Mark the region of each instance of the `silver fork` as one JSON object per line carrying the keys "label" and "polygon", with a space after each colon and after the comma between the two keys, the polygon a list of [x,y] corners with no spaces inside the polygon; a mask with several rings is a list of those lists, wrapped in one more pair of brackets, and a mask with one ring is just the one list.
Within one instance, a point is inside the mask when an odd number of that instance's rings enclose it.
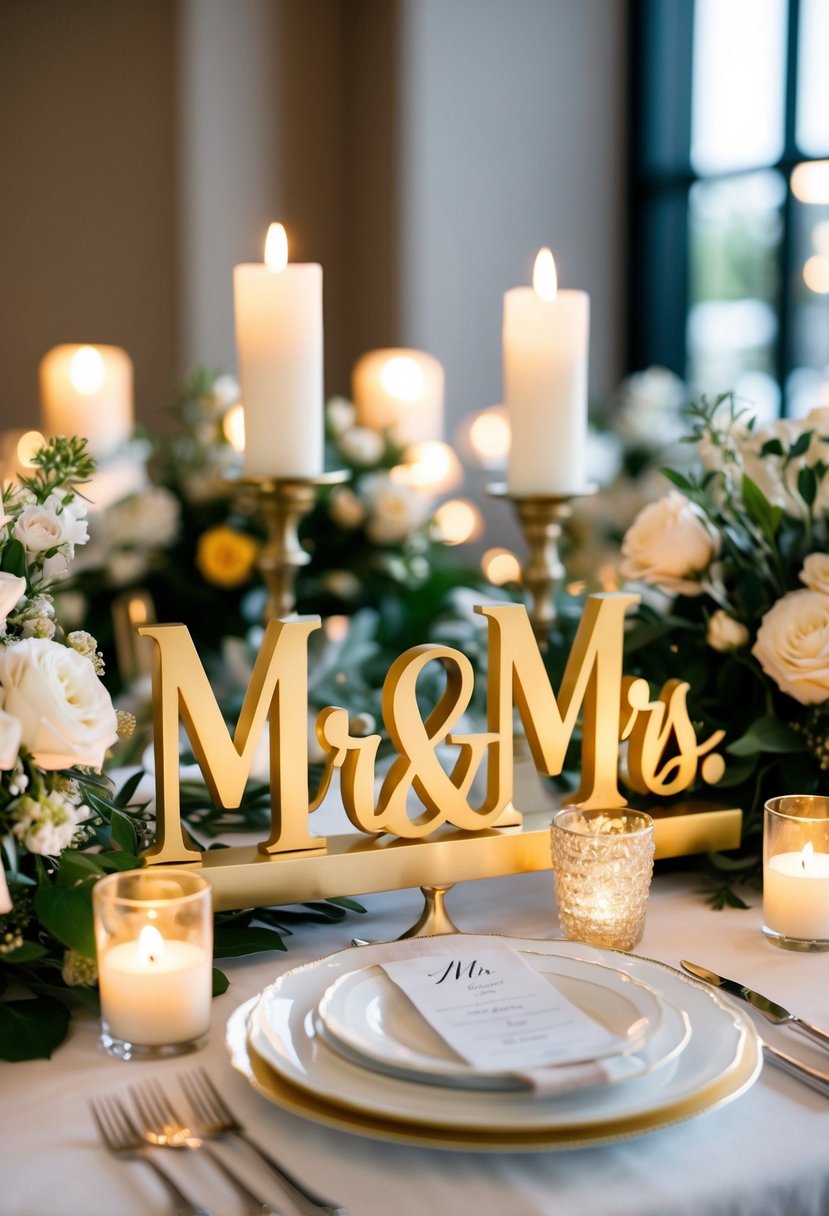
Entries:
{"label": "silver fork", "polygon": [[206,1138],[221,1138],[231,1134],[245,1143],[276,1176],[300,1210],[310,1216],[349,1216],[347,1209],[323,1198],[306,1186],[260,1146],[245,1130],[223,1099],[205,1071],[201,1068],[194,1075],[182,1074],[179,1078],[183,1090],[197,1118],[200,1134]]}
{"label": "silver fork", "polygon": [[247,1185],[202,1138],[178,1114],[158,1081],[150,1080],[139,1086],[130,1087],[130,1093],[143,1126],[143,1136],[148,1145],[179,1150],[202,1150],[231,1184],[248,1205],[248,1216],[282,1216],[279,1211],[254,1193]]}
{"label": "silver fork", "polygon": [[139,1128],[134,1124],[126,1110],[117,1099],[110,1097],[101,1097],[90,1100],[91,1112],[98,1131],[107,1150],[119,1159],[133,1159],[142,1161],[153,1170],[175,1202],[175,1216],[212,1216],[208,1210],[190,1200],[151,1156],[151,1151],[144,1139]]}

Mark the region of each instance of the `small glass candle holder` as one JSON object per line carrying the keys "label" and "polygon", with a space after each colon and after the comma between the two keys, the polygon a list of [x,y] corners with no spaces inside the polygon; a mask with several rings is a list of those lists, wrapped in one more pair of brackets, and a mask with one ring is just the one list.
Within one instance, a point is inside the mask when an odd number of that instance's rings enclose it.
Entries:
{"label": "small glass candle holder", "polygon": [[790,794],[766,801],[764,810],[763,879],[763,931],[769,941],[784,948],[803,951],[829,950],[829,797]]}
{"label": "small glass candle holder", "polygon": [[196,1050],[206,1043],[209,1028],[212,991],[212,907],[210,883],[196,873],[182,870],[151,867],[112,874],[98,881],[92,891],[97,951],[102,1030],[101,1044],[109,1053],[124,1059],[166,1057]]}
{"label": "small glass candle holder", "polygon": [[559,915],[565,937],[603,947],[630,950],[640,941],[644,930],[646,909],[654,858],[653,822],[649,814],[625,808],[610,810],[586,810],[576,806],[564,809],[554,817],[551,829],[552,866],[555,873]]}

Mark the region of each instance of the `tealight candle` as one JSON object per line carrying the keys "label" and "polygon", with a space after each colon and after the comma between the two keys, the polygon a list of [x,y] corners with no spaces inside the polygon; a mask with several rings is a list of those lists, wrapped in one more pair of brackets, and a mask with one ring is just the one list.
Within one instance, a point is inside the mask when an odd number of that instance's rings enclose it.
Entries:
{"label": "tealight candle", "polygon": [[106,1050],[121,1057],[180,1054],[203,1045],[209,1027],[212,979],[212,924],[210,886],[203,878],[190,872],[150,868],[111,875],[97,882],[93,895],[102,1021],[101,1041]]}
{"label": "tealight candle", "polygon": [[87,438],[89,452],[98,459],[107,459],[131,438],[133,430],[133,365],[126,352],[115,346],[64,344],[53,348],[41,360],[39,374],[42,427],[47,435],[79,436]]}
{"label": "tealight candle", "polygon": [[791,949],[808,950],[829,949],[829,797],[792,795],[771,799],[765,804],[763,888],[764,933],[775,944]]}
{"label": "tealight candle", "polygon": [[598,946],[629,950],[642,938],[654,856],[653,821],[646,813],[625,808],[610,810],[587,810],[574,806],[561,811],[554,817],[551,830],[551,855],[556,884],[559,916],[566,937]]}

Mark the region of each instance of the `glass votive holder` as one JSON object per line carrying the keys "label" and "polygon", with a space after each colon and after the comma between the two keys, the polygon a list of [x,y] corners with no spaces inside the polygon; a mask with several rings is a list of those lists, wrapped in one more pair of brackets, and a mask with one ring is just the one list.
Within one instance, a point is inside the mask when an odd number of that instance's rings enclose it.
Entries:
{"label": "glass votive holder", "polygon": [[770,942],[785,948],[804,951],[829,950],[829,797],[808,795],[790,795],[773,798],[765,803],[763,850],[763,931]]}
{"label": "glass votive holder", "polygon": [[624,808],[609,810],[586,810],[576,806],[561,810],[553,819],[551,830],[552,865],[555,875],[559,917],[566,937],[602,947],[630,950],[640,941],[644,931],[647,900],[652,876],[654,855],[653,820],[646,813]]}
{"label": "glass votive holder", "polygon": [[101,1008],[101,1044],[109,1053],[124,1059],[166,1057],[195,1050],[207,1043],[212,993],[212,904],[210,884],[198,874],[183,870],[150,867],[108,875],[97,882],[92,892]]}

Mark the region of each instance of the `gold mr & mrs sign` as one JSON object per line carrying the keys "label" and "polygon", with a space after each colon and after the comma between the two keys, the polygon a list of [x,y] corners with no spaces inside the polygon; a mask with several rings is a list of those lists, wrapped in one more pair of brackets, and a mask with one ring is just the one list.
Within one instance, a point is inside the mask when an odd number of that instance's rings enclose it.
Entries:
{"label": "gold mr & mrs sign", "polygon": [[[181,624],[151,625],[138,631],[153,640],[153,700],[158,834],[146,857],[150,864],[194,864],[208,868],[218,907],[250,906],[442,882],[542,867],[550,863],[520,850],[522,815],[513,807],[514,711],[518,711],[537,771],[552,776],[560,773],[579,716],[582,730],[581,783],[567,801],[607,809],[626,804],[619,787],[620,745],[626,740],[626,785],[640,793],[667,796],[686,790],[699,774],[711,784],[724,775],[724,761],[714,751],[724,731],[699,742],[687,711],[688,684],[669,680],[654,702],[645,681],[623,675],[624,618],[638,596],[616,593],[589,596],[558,694],[554,694],[525,609],[517,605],[481,605],[488,629],[487,731],[479,733],[455,733],[473,693],[474,673],[462,651],[428,643],[408,650],[391,665],[382,692],[383,721],[396,755],[378,788],[376,765],[381,735],[352,735],[347,710],[331,706],[319,712],[315,730],[328,758],[322,782],[312,801],[308,787],[308,638],[321,625],[318,617],[293,617],[269,622],[232,738],[187,629]],[[180,814],[179,731],[182,722],[213,800],[225,809],[239,806],[266,719],[270,728],[271,835],[255,847],[200,852],[184,832]],[[337,770],[344,813],[361,834],[327,838],[311,832],[310,815],[321,803]],[[445,669],[445,690],[424,721],[418,709],[416,687],[425,666],[436,661]],[[486,788],[479,805],[470,805],[470,794],[480,769]],[[437,755],[447,744],[458,750],[452,768],[446,772]],[[457,846],[479,842],[462,855]]]}

